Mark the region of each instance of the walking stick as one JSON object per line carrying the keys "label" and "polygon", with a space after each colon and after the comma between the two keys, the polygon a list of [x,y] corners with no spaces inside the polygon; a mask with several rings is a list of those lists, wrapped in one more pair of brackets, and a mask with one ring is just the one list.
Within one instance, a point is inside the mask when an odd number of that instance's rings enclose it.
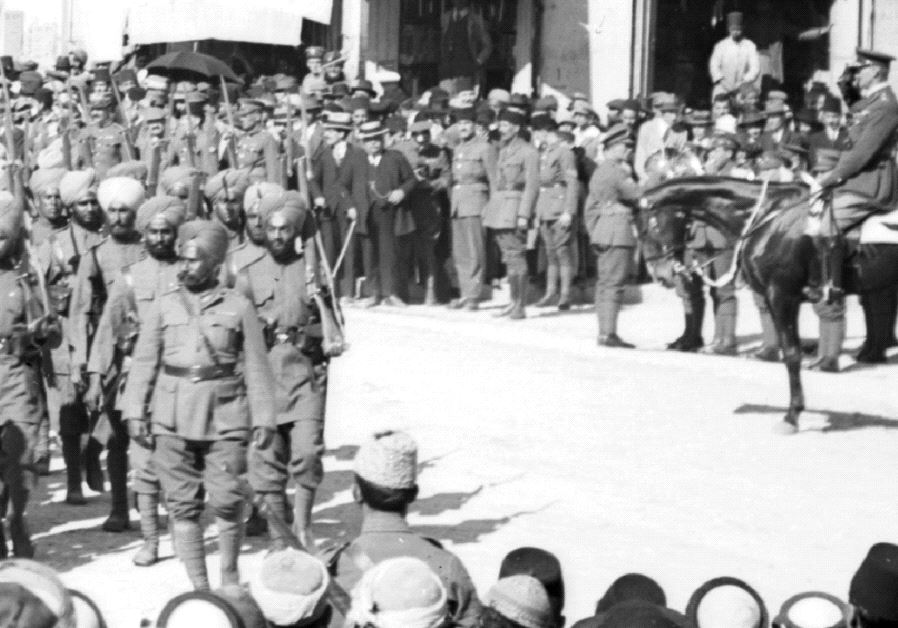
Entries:
{"label": "walking stick", "polygon": [[356,220],[351,220],[348,231],[343,243],[341,250],[332,270],[333,276],[336,276],[338,272],[350,244],[354,231],[356,223]]}

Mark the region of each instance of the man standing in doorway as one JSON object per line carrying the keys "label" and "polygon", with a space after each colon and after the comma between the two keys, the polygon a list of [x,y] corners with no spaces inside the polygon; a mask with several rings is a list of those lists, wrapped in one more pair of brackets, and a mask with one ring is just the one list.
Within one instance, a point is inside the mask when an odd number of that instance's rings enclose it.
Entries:
{"label": "man standing in doorway", "polygon": [[727,15],[727,24],[728,36],[715,45],[709,64],[709,70],[714,87],[712,95],[725,94],[729,95],[738,91],[743,85],[755,82],[758,78],[760,70],[759,56],[755,44],[743,36],[743,15],[739,12],[732,12]]}
{"label": "man standing in doorway", "polygon": [[482,82],[481,70],[492,53],[492,42],[485,22],[480,14],[471,8],[471,0],[451,0],[451,10],[442,15],[442,26],[440,80],[448,81],[447,92],[456,93],[455,84],[460,78],[469,78],[475,86]]}

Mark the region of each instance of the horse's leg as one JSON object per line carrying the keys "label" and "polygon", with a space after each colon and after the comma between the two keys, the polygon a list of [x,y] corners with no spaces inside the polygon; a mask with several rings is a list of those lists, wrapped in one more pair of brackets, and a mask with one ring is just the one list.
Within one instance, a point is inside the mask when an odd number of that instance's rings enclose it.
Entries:
{"label": "horse's leg", "polygon": [[789,377],[790,401],[788,410],[782,423],[777,425],[777,431],[784,433],[793,433],[797,431],[800,413],[804,410],[804,398],[801,380],[801,362],[802,354],[798,326],[798,314],[801,301],[801,293],[793,294],[777,286],[772,286],[767,289],[766,299],[768,307],[773,318],[779,340],[780,347]]}

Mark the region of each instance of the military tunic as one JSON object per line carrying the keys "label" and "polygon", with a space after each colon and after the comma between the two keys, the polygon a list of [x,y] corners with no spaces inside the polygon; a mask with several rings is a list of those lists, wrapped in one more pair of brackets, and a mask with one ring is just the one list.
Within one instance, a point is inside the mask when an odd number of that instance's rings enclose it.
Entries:
{"label": "military tunic", "polygon": [[261,451],[253,448],[250,469],[250,481],[257,492],[284,492],[289,474],[299,485],[314,489],[319,485],[323,476],[321,457],[324,451],[323,433],[328,363],[320,350],[320,327],[310,324],[311,310],[306,278],[310,275],[306,260],[301,257],[287,263],[279,263],[269,254],[244,267],[238,280],[238,291],[243,292],[252,300],[265,331],[269,362],[274,374],[278,433],[272,446]]}
{"label": "military tunic", "polygon": [[496,148],[484,139],[475,135],[468,140],[459,143],[453,152],[450,203],[450,214],[452,221],[452,253],[458,277],[461,298],[470,302],[476,302],[480,300],[484,279],[486,261],[484,229],[482,218],[490,197],[490,180],[495,174],[497,155]]}
{"label": "military tunic", "polygon": [[233,167],[250,170],[250,182],[266,181],[281,184],[281,170],[279,156],[278,142],[264,128],[250,133],[244,134],[238,139],[236,147],[236,163]]}
{"label": "military tunic", "polygon": [[92,167],[96,170],[98,179],[105,178],[107,171],[124,160],[126,139],[125,134],[125,129],[117,123],[112,122],[104,126],[89,125],[81,131],[79,142],[81,148],[79,157],[76,164],[76,169]]}
{"label": "military tunic", "polygon": [[218,147],[221,138],[214,125],[208,124],[204,127],[197,126],[192,129],[193,135],[193,162],[191,162],[189,136],[191,131],[185,126],[180,126],[174,135],[169,147],[169,156],[167,160],[168,164],[194,167],[202,171],[209,176],[214,176],[219,170]]}
{"label": "military tunic", "polygon": [[249,431],[255,427],[275,428],[273,375],[267,359],[263,333],[252,303],[229,288],[214,287],[199,294],[180,288],[162,294],[151,303],[142,321],[122,406],[125,418],[147,420],[148,398],[151,428],[156,440],[153,462],[166,495],[170,513],[177,519],[195,519],[203,510],[202,487],[207,491],[214,516],[233,522],[241,511],[244,497],[238,476],[245,472]]}
{"label": "military tunic", "polygon": [[[540,234],[545,246],[549,261],[563,267],[573,265],[573,247],[574,220],[576,216],[579,193],[579,183],[575,156],[570,148],[559,142],[540,151],[540,189],[536,207],[536,212],[540,225]],[[563,214],[569,216],[571,220],[566,227],[558,222]]]}
{"label": "military tunic", "polygon": [[496,239],[509,275],[526,276],[527,270],[525,257],[526,245],[526,231],[518,228],[518,220],[523,219],[529,222],[533,219],[539,187],[539,156],[537,150],[529,143],[519,137],[515,137],[499,149],[495,176],[489,202],[484,213],[484,226],[496,230]]}

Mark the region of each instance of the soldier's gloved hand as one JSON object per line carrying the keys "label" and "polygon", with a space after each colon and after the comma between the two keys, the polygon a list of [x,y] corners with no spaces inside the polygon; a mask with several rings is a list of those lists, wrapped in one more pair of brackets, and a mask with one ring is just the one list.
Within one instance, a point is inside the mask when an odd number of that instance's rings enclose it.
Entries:
{"label": "soldier's gloved hand", "polygon": [[98,412],[100,409],[102,398],[102,387],[100,375],[96,373],[91,373],[88,387],[83,396],[83,400],[89,411],[94,412]]}
{"label": "soldier's gloved hand", "polygon": [[325,201],[324,197],[314,197],[314,206],[320,208],[326,207],[325,206]]}
{"label": "soldier's gloved hand", "polygon": [[405,197],[405,193],[400,189],[395,189],[388,195],[387,199],[391,204],[396,205],[401,203]]}
{"label": "soldier's gloved hand", "polygon": [[346,211],[347,218],[351,221],[353,221],[357,220],[358,214],[357,215],[357,210],[354,208],[348,208]]}
{"label": "soldier's gloved hand", "polygon": [[128,418],[126,422],[129,437],[142,447],[150,450],[154,449],[154,437],[150,432],[150,428],[148,422],[141,419]]}
{"label": "soldier's gloved hand", "polygon": [[260,426],[253,428],[253,443],[257,450],[265,450],[270,446],[273,440],[275,431],[273,428]]}
{"label": "soldier's gloved hand", "polygon": [[516,226],[518,231],[526,232],[528,228],[528,219],[519,217],[517,220]]}
{"label": "soldier's gloved hand", "polygon": [[572,219],[570,214],[564,213],[560,215],[558,221],[559,225],[564,228],[567,228],[571,226]]}

